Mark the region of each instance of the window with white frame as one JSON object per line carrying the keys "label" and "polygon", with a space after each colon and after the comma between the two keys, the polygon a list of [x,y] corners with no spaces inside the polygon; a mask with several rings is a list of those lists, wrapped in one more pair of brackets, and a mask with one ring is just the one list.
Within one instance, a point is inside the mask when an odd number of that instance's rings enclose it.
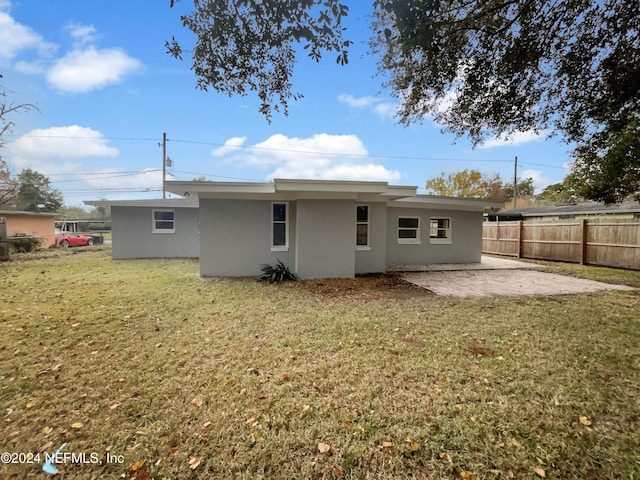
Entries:
{"label": "window with white frame", "polygon": [[398,235],[397,240],[399,244],[420,244],[420,238],[419,217],[398,217]]}
{"label": "window with white frame", "polygon": [[175,212],[172,210],[152,210],[152,233],[166,233],[171,234],[175,233]]}
{"label": "window with white frame", "polygon": [[358,205],[356,208],[356,248],[361,250],[365,250],[369,249],[369,207],[366,205]]}
{"label": "window with white frame", "polygon": [[439,243],[442,244],[447,244],[452,243],[451,236],[451,222],[450,218],[430,218],[430,243],[435,244]]}
{"label": "window with white frame", "polygon": [[272,244],[271,251],[284,251],[288,250],[288,203],[284,202],[285,203],[272,203]]}

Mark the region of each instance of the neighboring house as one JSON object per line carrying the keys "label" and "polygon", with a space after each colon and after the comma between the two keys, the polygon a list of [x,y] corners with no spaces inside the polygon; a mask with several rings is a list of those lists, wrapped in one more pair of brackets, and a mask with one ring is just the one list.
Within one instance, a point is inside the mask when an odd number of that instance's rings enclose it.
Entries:
{"label": "neighboring house", "polygon": [[38,213],[23,211],[0,210],[0,217],[4,217],[6,221],[7,236],[11,237],[22,234],[41,238],[43,247],[48,247],[55,244],[55,213]]}
{"label": "neighboring house", "polygon": [[[389,185],[385,182],[298,180],[275,180],[269,183],[191,182],[169,181],[164,184],[167,191],[193,199],[198,198],[200,271],[202,276],[247,276],[259,274],[262,264],[275,264],[279,259],[301,278],[352,277],[356,274],[382,272],[393,266],[445,263],[476,263],[480,261],[483,209],[500,205],[486,200],[417,195],[417,187]],[[111,202],[114,226],[119,214]],[[114,246],[117,241],[118,231],[114,231]],[[176,235],[181,228],[176,219]],[[137,221],[132,223],[138,227],[144,224]]]}
{"label": "neighboring house", "polygon": [[181,199],[155,200],[93,201],[84,202],[91,206],[111,206],[112,259],[150,258],[197,258],[199,254],[198,215],[198,205],[197,200]]}
{"label": "neighboring house", "polygon": [[631,200],[627,200],[619,204],[606,205],[598,202],[591,202],[577,203],[572,205],[531,207],[511,209],[487,216],[487,220],[492,221],[498,220],[501,221],[519,220],[528,221],[554,221],[586,218],[592,220],[599,217],[605,217],[611,219],[636,219],[640,218],[640,202]]}

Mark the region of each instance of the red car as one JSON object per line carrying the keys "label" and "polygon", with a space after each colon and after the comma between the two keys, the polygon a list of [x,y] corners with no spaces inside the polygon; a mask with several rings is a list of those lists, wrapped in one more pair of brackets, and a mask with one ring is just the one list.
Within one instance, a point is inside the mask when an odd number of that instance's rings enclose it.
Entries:
{"label": "red car", "polygon": [[64,247],[86,246],[90,246],[94,244],[94,240],[93,237],[86,235],[80,235],[75,233],[65,232],[60,232],[56,230],[55,240],[55,244]]}

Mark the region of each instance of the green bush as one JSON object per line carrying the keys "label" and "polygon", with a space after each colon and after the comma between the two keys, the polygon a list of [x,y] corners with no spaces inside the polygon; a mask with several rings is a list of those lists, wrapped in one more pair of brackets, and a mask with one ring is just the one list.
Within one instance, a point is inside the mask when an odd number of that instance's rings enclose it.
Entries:
{"label": "green bush", "polygon": [[18,233],[13,237],[9,238],[9,241],[14,252],[19,253],[27,253],[32,251],[40,247],[42,243],[42,239],[38,237],[28,236],[22,233]]}
{"label": "green bush", "polygon": [[275,266],[263,265],[261,269],[263,273],[258,279],[258,281],[265,282],[267,281],[272,284],[275,283],[280,283],[284,281],[297,281],[298,277],[290,271],[288,267],[278,260]]}

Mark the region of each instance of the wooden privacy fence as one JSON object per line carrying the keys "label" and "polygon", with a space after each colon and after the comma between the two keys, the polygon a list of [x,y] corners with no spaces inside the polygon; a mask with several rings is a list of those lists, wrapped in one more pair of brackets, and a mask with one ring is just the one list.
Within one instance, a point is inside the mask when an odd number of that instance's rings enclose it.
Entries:
{"label": "wooden privacy fence", "polygon": [[640,270],[640,221],[635,219],[607,220],[591,220],[582,219],[571,221],[541,222],[512,221],[508,222],[483,222],[482,252],[486,253],[524,258],[539,259],[635,269]]}

